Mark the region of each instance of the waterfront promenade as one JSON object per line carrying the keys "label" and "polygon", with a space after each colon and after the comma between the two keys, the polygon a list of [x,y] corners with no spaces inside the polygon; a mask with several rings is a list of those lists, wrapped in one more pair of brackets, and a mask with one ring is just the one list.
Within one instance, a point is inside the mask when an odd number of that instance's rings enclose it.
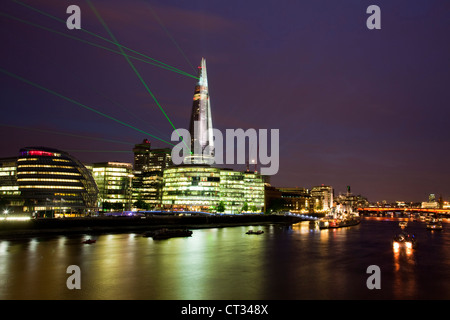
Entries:
{"label": "waterfront promenade", "polygon": [[298,216],[270,215],[262,214],[243,214],[241,215],[194,215],[190,216],[158,215],[151,215],[144,217],[130,217],[126,216],[112,217],[91,217],[69,218],[49,218],[33,219],[26,221],[4,221],[0,223],[0,239],[24,237],[39,235],[93,233],[116,232],[137,232],[151,229],[162,228],[176,228],[180,227],[187,228],[212,228],[256,224],[283,223],[292,224],[306,219]]}

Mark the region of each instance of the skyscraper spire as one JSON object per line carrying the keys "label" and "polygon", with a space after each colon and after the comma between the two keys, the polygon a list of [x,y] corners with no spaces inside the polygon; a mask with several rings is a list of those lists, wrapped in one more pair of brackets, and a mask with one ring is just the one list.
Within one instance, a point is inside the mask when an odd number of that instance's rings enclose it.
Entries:
{"label": "skyscraper spire", "polygon": [[199,65],[198,81],[195,88],[190,125],[191,143],[191,163],[204,164],[211,164],[214,156],[214,148],[213,133],[212,120],[208,87],[207,71],[205,58],[202,58],[200,67]]}

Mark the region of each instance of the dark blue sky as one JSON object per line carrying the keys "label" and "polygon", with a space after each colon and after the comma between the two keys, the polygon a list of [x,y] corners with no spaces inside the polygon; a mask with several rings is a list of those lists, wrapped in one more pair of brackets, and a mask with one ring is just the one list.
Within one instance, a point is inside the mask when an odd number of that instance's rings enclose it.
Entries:
{"label": "dark blue sky", "polygon": [[[337,194],[345,191],[345,185],[352,185],[352,192],[367,196],[370,201],[385,200],[425,201],[429,193],[442,194],[445,200],[450,200],[450,129],[450,89],[450,4],[447,0],[393,1],[334,0],[280,1],[201,1],[91,0],[99,13],[121,44],[192,74],[203,56],[207,62],[214,127],[223,130],[230,128],[280,129],[280,172],[271,179],[274,186],[311,186],[323,184],[334,186]],[[37,24],[117,50],[115,46],[77,30],[68,30],[65,25],[10,0],[3,0],[0,5],[1,68],[166,140],[170,140],[172,128],[123,56],[17,21],[13,17]],[[156,147],[166,147],[164,143],[0,72],[1,138],[0,157],[14,156],[22,146],[42,145],[67,150],[84,162],[116,160],[132,162],[132,145],[148,137]],[[188,128],[195,79],[133,60],[135,66],[177,128]],[[107,33],[85,1],[22,0],[27,4],[66,21],[66,7],[72,3],[81,6],[81,27],[107,38]],[[374,3],[381,8],[381,30],[368,30],[366,8]]]}

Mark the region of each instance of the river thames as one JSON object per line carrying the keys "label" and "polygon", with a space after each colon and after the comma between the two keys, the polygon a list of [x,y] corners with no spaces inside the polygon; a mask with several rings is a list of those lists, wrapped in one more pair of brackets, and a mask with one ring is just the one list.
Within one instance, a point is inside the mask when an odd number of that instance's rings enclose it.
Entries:
{"label": "river thames", "polygon": [[[81,244],[82,240],[91,237],[87,235],[56,236],[0,241],[0,299],[47,299],[70,300],[74,299],[127,300],[226,300],[369,299],[450,299],[450,224],[444,220],[444,231],[427,231],[423,222],[408,222],[407,231],[416,235],[418,246],[415,250],[394,249],[390,240],[400,231],[398,219],[370,217],[363,219],[360,225],[346,228],[324,230],[312,229],[308,222],[285,226],[277,224],[258,226],[193,229],[193,237],[154,240],[137,233],[102,234],[92,237],[97,240],[95,244]],[[369,276],[366,269],[371,265],[379,266],[381,273],[381,289],[368,289],[366,282]],[[70,275],[66,268],[73,264],[80,268],[81,289],[68,289],[66,282]],[[244,233],[250,229],[265,231],[260,235],[248,235]]]}

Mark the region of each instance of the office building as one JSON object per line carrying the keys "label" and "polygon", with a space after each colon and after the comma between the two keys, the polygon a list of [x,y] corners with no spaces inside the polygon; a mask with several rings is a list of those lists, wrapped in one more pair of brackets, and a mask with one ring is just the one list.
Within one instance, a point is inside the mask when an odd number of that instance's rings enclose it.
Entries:
{"label": "office building", "polygon": [[92,164],[93,176],[98,188],[99,193],[98,196],[98,205],[102,212],[114,211],[131,210],[132,204],[132,179],[133,175],[131,163],[117,162],[104,162],[100,163],[96,163]]}
{"label": "office building", "polygon": [[94,180],[89,170],[79,161],[64,151],[43,147],[28,147],[20,149],[20,154],[17,159],[17,180],[18,190],[23,201],[23,210],[39,216],[55,217],[62,216],[72,216],[89,214],[97,210],[97,202],[98,190]]}
{"label": "office building", "polygon": [[[250,212],[262,212],[264,209],[264,187],[263,178],[260,174],[253,172],[242,172],[205,165],[182,165],[164,170],[164,185],[162,199],[162,203],[165,209],[170,210],[200,211],[213,212],[233,213]],[[223,210],[218,210],[219,205],[223,206]]]}
{"label": "office building", "polygon": [[134,148],[133,147],[134,159],[134,164],[133,168],[134,170],[143,172],[148,171],[148,166],[150,162],[151,143],[148,139],[144,139],[141,144],[136,144]]}
{"label": "office building", "polygon": [[0,159],[0,213],[7,213],[22,212],[23,210],[24,200],[22,199],[17,180],[17,157],[6,158]]}
{"label": "office building", "polygon": [[315,211],[329,211],[333,206],[333,188],[330,186],[326,186],[322,185],[320,186],[316,186],[311,189],[311,195],[312,205]]}

